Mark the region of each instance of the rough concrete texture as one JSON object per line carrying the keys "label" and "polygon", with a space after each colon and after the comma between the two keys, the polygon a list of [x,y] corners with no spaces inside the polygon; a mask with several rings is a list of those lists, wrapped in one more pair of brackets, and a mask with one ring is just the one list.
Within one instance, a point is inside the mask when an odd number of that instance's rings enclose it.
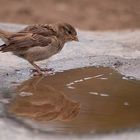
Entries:
{"label": "rough concrete texture", "polygon": [[[127,76],[131,76],[140,79],[140,70],[139,72],[140,66],[140,31],[136,30],[137,31],[131,31],[109,32],[89,32],[79,31],[78,34],[80,42],[74,42],[66,44],[66,45],[60,53],[50,58],[48,62],[47,61],[39,62],[43,65],[49,64],[48,65],[49,67],[53,67],[56,71],[69,69],[88,66],[107,66],[112,67],[119,71],[121,73]],[[15,70],[16,69],[25,69],[31,67],[25,60],[18,58],[17,60],[17,57],[8,53],[0,53],[0,64],[1,66],[0,70],[0,74],[7,72],[11,72]],[[22,25],[18,25],[0,24],[1,29],[6,29],[10,31],[17,31],[26,26]]]}
{"label": "rough concrete texture", "polygon": [[[91,66],[100,66],[111,67],[115,69],[119,72],[129,77],[133,78],[140,79],[140,31],[136,30],[137,31],[131,31],[109,32],[89,32],[79,31],[78,34],[80,42],[76,42],[68,43],[64,48],[59,54],[52,57],[48,62],[46,61],[40,62],[41,66],[46,66],[47,63],[49,67],[54,67],[56,71],[60,71],[82,67]],[[5,115],[1,113],[4,107],[1,103],[0,108],[0,139],[3,140],[13,139],[16,140],[29,140],[33,139],[37,140],[54,139],[58,139],[57,135],[46,134],[39,132],[35,129],[27,128],[16,120],[12,122],[10,118],[6,118],[6,111]],[[17,57],[9,53],[0,53],[0,81],[1,87],[10,86],[6,82],[9,80],[4,77],[7,72],[10,76],[10,81],[12,81],[12,78],[20,81],[23,79],[28,78],[30,74],[28,69],[32,67],[24,60]],[[130,140],[134,139],[136,140],[140,139],[140,134],[138,130],[136,131],[132,131],[115,134],[101,135],[90,136],[82,137],[82,139],[105,140]],[[0,28],[11,31],[17,31],[26,26],[22,25],[0,24]],[[81,137],[73,136],[59,136],[60,139],[81,139]],[[22,71],[15,72],[15,69],[19,69]],[[20,76],[17,79],[16,76]]]}

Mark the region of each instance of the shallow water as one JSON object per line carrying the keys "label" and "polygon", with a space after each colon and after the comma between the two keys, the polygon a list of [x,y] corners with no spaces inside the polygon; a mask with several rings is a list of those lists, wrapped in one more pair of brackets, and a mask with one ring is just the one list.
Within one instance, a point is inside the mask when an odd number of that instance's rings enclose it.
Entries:
{"label": "shallow water", "polygon": [[38,129],[42,131],[49,132],[54,132],[64,134],[70,133],[75,134],[86,134],[98,132],[105,132],[109,131],[135,127],[140,126],[140,81],[132,80],[134,79],[124,77],[113,70],[109,68],[105,68],[99,67],[100,68],[91,67],[89,68],[83,68],[61,72],[55,74],[47,77],[34,77],[20,84],[17,88],[16,96],[12,100],[10,104],[8,109],[10,114],[11,114],[15,117],[20,117],[20,119],[25,121],[29,125]]}

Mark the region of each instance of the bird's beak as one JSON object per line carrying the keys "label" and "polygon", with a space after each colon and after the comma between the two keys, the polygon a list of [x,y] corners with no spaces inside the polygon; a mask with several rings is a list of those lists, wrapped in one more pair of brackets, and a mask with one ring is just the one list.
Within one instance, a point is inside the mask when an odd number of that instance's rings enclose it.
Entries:
{"label": "bird's beak", "polygon": [[80,41],[79,40],[77,36],[72,36],[72,40],[76,41]]}

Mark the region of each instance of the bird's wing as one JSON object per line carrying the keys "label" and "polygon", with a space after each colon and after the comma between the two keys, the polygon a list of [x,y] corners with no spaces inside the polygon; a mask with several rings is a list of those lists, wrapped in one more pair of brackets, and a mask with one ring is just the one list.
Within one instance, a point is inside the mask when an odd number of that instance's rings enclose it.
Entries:
{"label": "bird's wing", "polygon": [[30,33],[16,33],[18,34],[14,34],[13,37],[12,35],[9,41],[9,45],[2,48],[2,50],[3,52],[12,51],[25,50],[31,47],[40,46],[42,47],[47,46],[52,42],[52,39],[49,37],[45,37],[41,35]]}
{"label": "bird's wing", "polygon": [[43,25],[40,24],[36,25],[30,25],[25,28],[18,33],[33,33],[41,35],[46,36],[56,35],[56,31],[54,29],[51,25],[45,24]]}

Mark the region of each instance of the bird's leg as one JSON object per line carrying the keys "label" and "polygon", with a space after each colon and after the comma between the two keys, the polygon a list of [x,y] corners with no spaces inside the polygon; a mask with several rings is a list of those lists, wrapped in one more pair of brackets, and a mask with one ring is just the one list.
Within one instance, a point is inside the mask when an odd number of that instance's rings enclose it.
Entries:
{"label": "bird's leg", "polygon": [[[46,76],[50,74],[54,74],[54,69],[50,69],[46,68],[43,69],[41,68],[33,62],[30,62],[30,64],[34,66],[35,69],[32,69],[33,73],[34,71],[34,76],[41,75],[45,75]],[[37,72],[37,73],[36,74],[36,72]]]}
{"label": "bird's leg", "polygon": [[30,62],[30,64],[34,66],[34,67],[38,73],[39,75],[43,75],[41,68],[33,62]]}

